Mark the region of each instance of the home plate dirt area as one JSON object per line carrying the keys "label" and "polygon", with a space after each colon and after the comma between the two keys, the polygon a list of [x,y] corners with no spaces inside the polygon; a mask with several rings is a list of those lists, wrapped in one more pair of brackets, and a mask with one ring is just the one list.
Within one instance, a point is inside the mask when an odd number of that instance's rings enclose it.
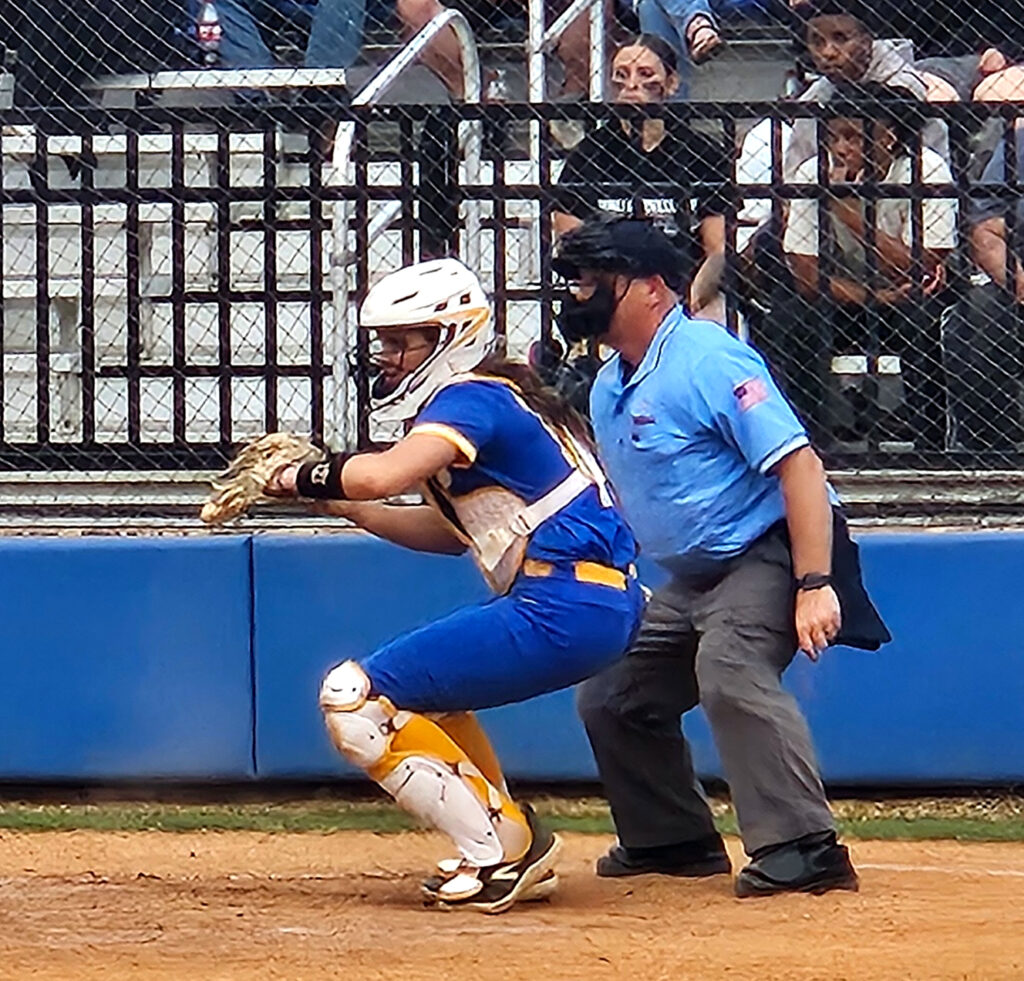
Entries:
{"label": "home plate dirt area", "polygon": [[[442,838],[434,834],[201,832],[68,832],[0,832],[0,978],[23,979],[316,979],[543,979],[737,979],[741,981],[947,981],[1021,981],[1024,977],[1024,845],[1014,843],[902,842],[852,841],[851,847],[862,876],[861,892],[737,901],[728,878],[681,880],[650,877],[608,881],[593,876],[593,862],[610,844],[609,836],[563,833],[560,889],[550,901],[520,905],[500,916],[423,909],[419,901],[418,880],[446,852]],[[743,859],[736,840],[729,841],[735,863]]]}

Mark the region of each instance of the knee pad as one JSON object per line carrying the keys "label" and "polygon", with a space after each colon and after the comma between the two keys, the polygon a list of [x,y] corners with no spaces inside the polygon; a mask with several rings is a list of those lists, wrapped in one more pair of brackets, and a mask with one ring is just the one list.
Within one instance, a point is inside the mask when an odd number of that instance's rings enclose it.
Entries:
{"label": "knee pad", "polygon": [[402,722],[401,716],[409,714],[398,712],[388,699],[381,697],[371,697],[371,681],[363,670],[355,661],[347,661],[332,669],[325,677],[321,687],[319,701],[329,735],[336,749],[353,764],[367,770],[376,768],[387,756],[393,734]]}
{"label": "knee pad", "polygon": [[518,858],[528,849],[532,837],[527,822],[502,787],[493,787],[465,752],[442,729],[424,716],[396,708],[386,697],[373,695],[370,679],[359,665],[349,660],[331,670],[321,685],[320,702],[328,732],[336,749],[349,761],[362,769],[396,799],[397,803],[420,820],[449,834],[466,860],[479,868]]}
{"label": "knee pad", "polygon": [[320,706],[325,711],[352,711],[360,709],[370,696],[371,684],[369,677],[357,662],[349,660],[333,667],[323,679],[319,697]]}

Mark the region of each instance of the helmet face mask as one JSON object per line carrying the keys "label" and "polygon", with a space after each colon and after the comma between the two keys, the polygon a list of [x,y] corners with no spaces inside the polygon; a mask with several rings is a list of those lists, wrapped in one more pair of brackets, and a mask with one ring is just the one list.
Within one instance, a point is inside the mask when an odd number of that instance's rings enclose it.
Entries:
{"label": "helmet face mask", "polygon": [[[602,214],[590,217],[563,236],[556,245],[552,257],[552,269],[569,283],[569,297],[563,300],[557,324],[569,344],[606,335],[617,309],[634,281],[658,276],[673,291],[679,290],[682,256],[670,239],[650,221],[626,216]],[[624,290],[616,284],[623,278],[626,282]]]}
{"label": "helmet face mask", "polygon": [[[494,348],[495,339],[490,304],[475,274],[456,259],[443,259],[415,264],[385,276],[369,292],[360,309],[360,328],[373,332],[378,339],[371,345],[370,371],[376,374],[371,390],[371,411],[376,422],[387,423],[411,421],[434,394],[455,375],[475,369]],[[436,332],[436,339],[430,345],[430,332]]]}
{"label": "helmet face mask", "polygon": [[616,276],[599,274],[580,291],[578,281],[571,282],[568,295],[562,300],[556,323],[561,334],[570,345],[604,336],[609,330],[617,308],[634,281],[630,278],[623,290],[617,290]]}
{"label": "helmet face mask", "polygon": [[442,329],[431,325],[419,327],[380,329],[371,333],[368,356],[368,372],[372,379],[370,394],[373,400],[381,400],[393,394],[407,377],[415,372],[436,354],[441,344],[443,333],[450,334],[451,328]]}

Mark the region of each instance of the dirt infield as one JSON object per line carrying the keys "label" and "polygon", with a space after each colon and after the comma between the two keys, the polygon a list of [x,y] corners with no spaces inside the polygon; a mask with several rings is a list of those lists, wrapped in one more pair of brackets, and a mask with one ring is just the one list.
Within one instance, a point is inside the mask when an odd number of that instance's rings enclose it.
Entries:
{"label": "dirt infield", "polygon": [[0,978],[65,979],[158,978],[247,979],[492,979],[736,979],[740,981],[947,981],[1020,981],[1024,974],[1024,845],[941,842],[858,842],[852,846],[863,880],[861,893],[736,901],[725,876],[696,882],[656,878],[598,881],[591,873],[593,859],[609,844],[604,836],[565,835],[560,893],[549,903],[519,906],[503,916],[425,911],[417,905],[417,877],[445,850],[439,837],[418,833],[384,836],[359,831],[330,834],[58,832],[0,834]]}

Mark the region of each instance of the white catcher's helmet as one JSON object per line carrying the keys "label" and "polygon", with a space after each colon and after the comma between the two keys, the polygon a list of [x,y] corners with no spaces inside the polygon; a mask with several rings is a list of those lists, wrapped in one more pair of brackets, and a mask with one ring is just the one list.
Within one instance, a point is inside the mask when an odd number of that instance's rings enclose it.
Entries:
{"label": "white catcher's helmet", "polygon": [[410,421],[436,392],[455,374],[473,370],[492,351],[495,339],[490,305],[476,275],[457,259],[445,258],[411,265],[387,275],[370,289],[360,309],[359,324],[361,328],[379,332],[420,327],[439,328],[440,336],[435,348],[425,361],[401,380],[394,390],[373,398],[374,420],[384,423]]}

